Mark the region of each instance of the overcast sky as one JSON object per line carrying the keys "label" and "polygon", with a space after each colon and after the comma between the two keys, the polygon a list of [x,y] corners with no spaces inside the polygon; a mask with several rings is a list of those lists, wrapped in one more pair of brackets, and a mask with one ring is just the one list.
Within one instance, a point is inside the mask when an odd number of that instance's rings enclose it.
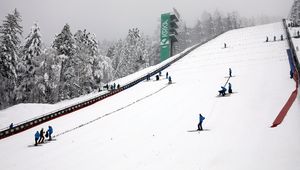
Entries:
{"label": "overcast sky", "polygon": [[281,17],[287,17],[294,0],[0,0],[0,16],[1,24],[7,14],[12,12],[15,7],[22,15],[23,37],[27,36],[31,27],[35,21],[39,23],[43,37],[43,41],[49,45],[54,40],[54,35],[59,33],[62,29],[65,23],[69,24],[73,33],[80,28],[96,34],[98,40],[114,40],[124,38],[130,28],[137,27],[144,33],[148,35],[152,35],[159,24],[160,14],[171,11],[174,6],[181,15],[182,19],[186,21],[188,25],[193,25],[198,17],[199,19],[203,11],[213,12],[217,9],[225,13],[227,12],[238,11],[240,15],[248,17],[262,15]]}

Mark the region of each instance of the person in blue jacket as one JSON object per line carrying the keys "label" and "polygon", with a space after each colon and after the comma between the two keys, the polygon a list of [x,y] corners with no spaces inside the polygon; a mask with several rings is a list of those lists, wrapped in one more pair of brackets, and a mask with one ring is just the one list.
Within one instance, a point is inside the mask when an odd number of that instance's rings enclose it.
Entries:
{"label": "person in blue jacket", "polygon": [[36,131],[35,136],[35,146],[37,146],[38,142],[40,136],[39,131]]}
{"label": "person in blue jacket", "polygon": [[203,130],[202,126],[203,120],[204,122],[205,117],[200,114],[199,113],[199,118],[198,129],[196,130],[200,131]]}
{"label": "person in blue jacket", "polygon": [[47,131],[49,138],[49,139],[51,142],[52,138],[51,136],[53,132],[53,130],[52,126],[48,126],[48,131]]}

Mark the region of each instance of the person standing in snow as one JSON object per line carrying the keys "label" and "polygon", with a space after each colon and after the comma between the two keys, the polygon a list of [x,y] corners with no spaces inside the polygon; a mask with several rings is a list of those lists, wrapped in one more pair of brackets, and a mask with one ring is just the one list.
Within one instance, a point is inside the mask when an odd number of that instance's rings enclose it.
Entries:
{"label": "person standing in snow", "polygon": [[168,79],[169,82],[167,83],[172,84],[172,79],[170,75]]}
{"label": "person standing in snow", "polygon": [[11,123],[9,127],[11,130],[13,127],[13,123]]}
{"label": "person standing in snow", "polygon": [[229,85],[228,89],[228,93],[232,93],[232,88],[231,83],[228,83],[228,87]]}
{"label": "person standing in snow", "polygon": [[281,41],[283,41],[283,35],[281,35]]}
{"label": "person standing in snow", "polygon": [[168,79],[168,71],[166,74],[166,79]]}
{"label": "person standing in snow", "polygon": [[233,69],[229,68],[229,77],[232,77],[232,70]]}
{"label": "person standing in snow", "polygon": [[43,127],[40,131],[40,137],[38,143],[44,143],[44,138],[45,140],[44,136],[44,132]]}
{"label": "person standing in snow", "polygon": [[36,131],[35,136],[35,146],[37,146],[38,142],[40,136],[39,131]]}
{"label": "person standing in snow", "polygon": [[274,36],[274,41],[276,41],[276,36]]}
{"label": "person standing in snow", "polygon": [[199,131],[203,130],[202,124],[205,118],[205,117],[200,114],[199,113],[199,118],[198,129],[197,130]]}
{"label": "person standing in snow", "polygon": [[266,38],[266,42],[270,41],[268,39],[268,35]]}
{"label": "person standing in snow", "polygon": [[51,134],[52,136],[53,130],[52,126],[48,126],[48,128],[47,133],[49,137],[49,141],[53,140],[52,139]]}
{"label": "person standing in snow", "polygon": [[224,44],[224,48],[227,48],[227,44],[225,42]]}

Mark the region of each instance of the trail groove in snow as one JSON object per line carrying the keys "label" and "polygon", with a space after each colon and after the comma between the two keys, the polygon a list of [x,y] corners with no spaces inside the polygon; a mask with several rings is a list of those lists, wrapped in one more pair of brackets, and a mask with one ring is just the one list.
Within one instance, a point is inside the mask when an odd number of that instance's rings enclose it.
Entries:
{"label": "trail groove in snow", "polygon": [[73,128],[57,134],[58,135],[54,135],[53,138],[55,138],[65,134],[76,130],[77,129],[81,128],[94,122],[103,118],[111,115],[129,107],[145,99],[150,97],[155,94],[156,94],[164,89],[169,86],[169,84],[165,86],[150,94],[131,103],[118,109],[103,115],[96,118],[92,120],[82,124]]}

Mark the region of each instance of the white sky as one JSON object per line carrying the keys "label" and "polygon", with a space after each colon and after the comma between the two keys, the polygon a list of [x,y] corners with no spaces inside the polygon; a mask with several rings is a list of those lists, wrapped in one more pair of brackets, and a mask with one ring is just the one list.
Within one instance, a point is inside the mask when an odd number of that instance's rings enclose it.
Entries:
{"label": "white sky", "polygon": [[20,11],[23,20],[22,24],[24,28],[24,36],[27,36],[28,32],[35,21],[39,23],[43,37],[44,42],[49,43],[53,41],[54,35],[60,32],[65,23],[69,23],[73,33],[79,29],[85,29],[96,34],[99,40],[114,40],[125,37],[129,28],[137,27],[143,32],[148,35],[152,35],[159,24],[160,14],[166,12],[170,12],[174,6],[181,14],[182,18],[186,21],[188,25],[193,25],[198,17],[199,18],[203,11],[213,12],[216,9],[225,12],[238,11],[241,16],[253,16],[264,15],[282,17],[286,17],[294,0],[224,0],[147,0],[0,0],[0,19],[2,22],[6,15],[16,8]]}

